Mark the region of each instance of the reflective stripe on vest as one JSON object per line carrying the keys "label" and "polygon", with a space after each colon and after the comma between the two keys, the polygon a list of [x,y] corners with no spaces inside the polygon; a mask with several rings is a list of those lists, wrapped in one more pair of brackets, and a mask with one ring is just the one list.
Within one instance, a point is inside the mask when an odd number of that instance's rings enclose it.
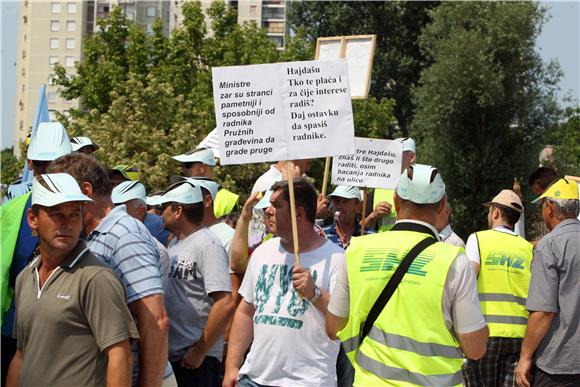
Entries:
{"label": "reflective stripe on vest", "polygon": [[442,243],[436,243],[425,250],[416,258],[389,302],[374,324],[365,340],[360,345],[360,330],[374,302],[408,251],[427,235],[419,232],[407,231],[391,231],[355,238],[347,251],[347,265],[351,307],[347,325],[338,334],[344,348],[355,369],[355,386],[371,386],[384,384],[387,380],[391,385],[407,385],[411,383],[418,385],[460,385],[463,359],[458,343],[445,324],[442,308],[443,291],[449,269],[460,251],[458,247]]}
{"label": "reflective stripe on vest", "polygon": [[480,254],[480,270],[478,278],[478,291],[483,314],[488,325],[491,337],[523,338],[525,335],[527,320],[529,314],[525,307],[531,275],[532,245],[521,237],[496,230],[488,230],[476,233]]}
{"label": "reflective stripe on vest", "polygon": [[396,221],[397,214],[395,210],[393,197],[395,191],[388,189],[381,189],[377,188],[374,192],[373,205],[373,209],[377,208],[378,203],[384,201],[388,202],[392,205],[390,214],[386,216],[381,217],[378,221],[378,232],[388,231],[392,228]]}
{"label": "reflective stripe on vest", "polygon": [[214,215],[218,219],[231,213],[239,199],[239,195],[225,189],[220,189],[217,194],[214,203]]}

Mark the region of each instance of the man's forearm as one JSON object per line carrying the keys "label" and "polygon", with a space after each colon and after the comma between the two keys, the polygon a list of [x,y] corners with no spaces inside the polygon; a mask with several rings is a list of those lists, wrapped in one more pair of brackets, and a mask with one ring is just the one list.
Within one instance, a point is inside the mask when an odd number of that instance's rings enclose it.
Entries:
{"label": "man's forearm", "polygon": [[107,373],[107,386],[110,387],[131,386],[132,372],[132,355],[129,340],[124,341],[116,344],[106,349],[108,358]]}
{"label": "man's forearm", "polygon": [[20,384],[20,379],[22,363],[22,352],[19,350],[17,350],[10,364],[7,376],[6,383],[6,387],[18,387]]}
{"label": "man's forearm", "polygon": [[545,336],[549,329],[556,313],[546,312],[531,312],[528,319],[528,323],[525,337],[522,346],[520,357],[524,359],[531,359],[537,348]]}
{"label": "man's forearm", "polygon": [[248,251],[249,229],[249,225],[251,218],[247,219],[242,216],[237,222],[231,245],[230,266],[233,271],[238,274],[243,275],[246,269],[248,261]]}
{"label": "man's forearm", "polygon": [[226,360],[226,370],[231,369],[239,370],[244,356],[253,339],[253,313],[248,313],[252,310],[253,311],[252,306],[248,305],[245,300],[242,300],[235,314],[230,335],[230,338],[228,346],[228,352]]}

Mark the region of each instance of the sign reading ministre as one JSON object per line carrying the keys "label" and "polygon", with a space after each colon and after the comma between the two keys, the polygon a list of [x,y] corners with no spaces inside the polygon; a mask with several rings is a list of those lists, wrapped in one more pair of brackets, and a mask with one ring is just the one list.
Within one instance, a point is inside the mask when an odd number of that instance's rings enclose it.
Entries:
{"label": "sign reading ministre", "polygon": [[344,155],[333,158],[332,173],[332,183],[338,185],[342,185],[373,188],[395,189],[401,173],[402,155],[402,145],[400,141],[392,140],[372,139],[355,137],[356,152],[350,155]]}
{"label": "sign reading ministre", "polygon": [[311,61],[213,68],[213,87],[217,127],[222,165],[323,157],[354,153],[354,131],[347,65],[344,60]]}

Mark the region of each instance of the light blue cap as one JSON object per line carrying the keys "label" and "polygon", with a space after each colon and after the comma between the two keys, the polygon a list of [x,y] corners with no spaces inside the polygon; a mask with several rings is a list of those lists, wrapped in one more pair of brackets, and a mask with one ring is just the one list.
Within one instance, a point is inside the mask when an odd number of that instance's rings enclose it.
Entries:
{"label": "light blue cap", "polygon": [[141,182],[129,180],[130,181],[125,181],[114,187],[112,191],[111,197],[114,204],[120,204],[125,203],[130,200],[139,199],[146,203],[147,198],[145,186]]}
{"label": "light blue cap", "polygon": [[44,122],[39,124],[36,132],[31,138],[27,153],[27,159],[39,161],[52,161],[60,157],[72,153],[72,147],[68,135],[63,125],[58,122]]}
{"label": "light blue cap", "polygon": [[[431,166],[419,164],[416,164],[404,170],[400,178],[396,188],[396,192],[399,197],[417,204],[431,204],[439,202],[445,196],[445,185],[441,176],[437,169]],[[412,170],[412,178],[408,176],[408,170]]]}
{"label": "light blue cap", "polygon": [[408,137],[404,138],[397,138],[396,141],[400,141],[402,145],[402,150],[403,152],[408,151],[412,151],[410,152],[416,153],[416,146],[415,142],[412,138]]}
{"label": "light blue cap", "polygon": [[[52,207],[66,202],[85,201],[94,201],[83,194],[76,180],[71,175],[64,173],[56,173],[54,174],[43,174],[34,178],[32,185],[31,205],[39,205],[47,207]],[[45,183],[48,188],[41,183],[41,179]]]}
{"label": "light blue cap", "polygon": [[213,200],[215,200],[215,199],[220,187],[218,183],[212,180],[204,178],[189,177],[185,179],[188,180],[192,180],[194,184],[196,184],[205,189],[209,192]]}
{"label": "light blue cap", "polygon": [[88,137],[77,136],[79,137],[75,137],[71,138],[71,143],[72,151],[76,152],[80,150],[80,149],[88,146],[92,147],[95,151],[99,149],[98,145],[93,143],[91,139]]}
{"label": "light blue cap", "polygon": [[165,192],[159,199],[158,203],[162,204],[170,202],[174,202],[184,204],[192,204],[202,202],[203,199],[201,191],[200,186],[196,184],[191,180],[188,179],[181,182],[176,183],[169,187]]}
{"label": "light blue cap", "polygon": [[268,189],[264,194],[262,198],[255,206],[254,208],[256,209],[260,209],[264,210],[270,206],[270,199],[273,193],[272,189]]}
{"label": "light blue cap", "polygon": [[210,166],[216,166],[216,160],[214,154],[212,150],[207,148],[197,148],[190,151],[180,155],[174,156],[172,158],[182,163],[197,162],[203,163]]}
{"label": "light blue cap", "polygon": [[348,186],[337,186],[333,192],[328,196],[332,197],[331,196],[341,197],[347,199],[355,199],[362,200],[362,196],[359,188],[358,187]]}

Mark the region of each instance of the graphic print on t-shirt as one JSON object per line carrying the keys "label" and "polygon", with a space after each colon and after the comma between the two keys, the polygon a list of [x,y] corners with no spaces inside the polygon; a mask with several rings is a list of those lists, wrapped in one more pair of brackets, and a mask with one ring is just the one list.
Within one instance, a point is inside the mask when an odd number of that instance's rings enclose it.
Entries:
{"label": "graphic print on t-shirt", "polygon": [[[293,267],[285,264],[262,264],[259,271],[259,275],[256,282],[255,295],[255,301],[256,311],[254,317],[254,323],[287,327],[297,329],[301,329],[304,322],[299,319],[308,309],[311,303],[306,299],[301,298],[292,285],[292,273]],[[315,269],[311,273],[314,282],[316,282],[318,273]],[[273,285],[277,282],[278,286]]]}

